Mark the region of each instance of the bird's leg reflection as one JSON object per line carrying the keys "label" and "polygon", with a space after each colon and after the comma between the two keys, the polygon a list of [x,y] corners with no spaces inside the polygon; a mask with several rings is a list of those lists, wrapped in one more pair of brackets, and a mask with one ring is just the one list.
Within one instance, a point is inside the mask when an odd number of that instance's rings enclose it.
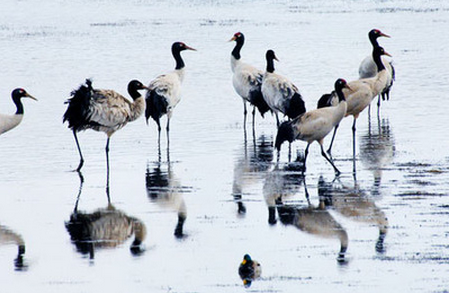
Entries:
{"label": "bird's leg reflection", "polygon": [[145,176],[147,193],[149,199],[153,202],[167,209],[176,211],[178,220],[174,232],[175,237],[179,238],[183,238],[185,235],[183,231],[184,224],[187,217],[187,211],[183,196],[184,189],[177,178],[176,178],[172,169],[172,164],[170,161],[170,153],[168,145],[167,148],[167,157],[166,170],[163,169],[162,164],[160,147],[158,150],[158,160],[152,168],[148,164]]}

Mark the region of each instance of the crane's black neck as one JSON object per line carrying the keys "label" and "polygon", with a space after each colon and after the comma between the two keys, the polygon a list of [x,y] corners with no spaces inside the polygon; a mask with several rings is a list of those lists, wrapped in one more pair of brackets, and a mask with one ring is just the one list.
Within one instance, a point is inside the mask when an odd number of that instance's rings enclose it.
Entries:
{"label": "crane's black neck", "polygon": [[231,54],[237,60],[239,60],[241,57],[240,53],[241,49],[242,48],[244,43],[244,39],[243,35],[240,35],[240,37],[236,39],[236,44]]}
{"label": "crane's black neck", "polygon": [[346,100],[342,90],[343,89],[341,85],[339,85],[335,87],[335,90],[337,95],[339,99],[339,102],[345,101]]}
{"label": "crane's black neck", "polygon": [[21,101],[21,97],[13,97],[13,100],[15,104],[17,109],[16,108],[16,113],[14,114],[19,115],[24,114],[24,109],[23,105]]}
{"label": "crane's black neck", "polygon": [[373,31],[372,30],[369,34],[369,39],[371,43],[373,48],[375,47],[379,47],[378,41],[377,40],[379,36],[378,34],[377,34]]}
{"label": "crane's black neck", "polygon": [[181,69],[185,67],[185,64],[181,56],[180,51],[180,50],[176,48],[172,48],[172,54],[176,62],[176,66],[175,69],[177,70]]}
{"label": "crane's black neck", "polygon": [[135,100],[141,97],[141,95],[138,91],[139,87],[138,89],[135,85],[131,84],[129,84],[128,87],[128,92],[132,99]]}
{"label": "crane's black neck", "polygon": [[136,90],[138,89],[133,89],[128,91],[133,100],[135,100],[141,97],[141,94]]}
{"label": "crane's black neck", "polygon": [[272,73],[275,71],[274,64],[274,57],[270,56],[266,56],[267,65],[266,70],[267,72]]}
{"label": "crane's black neck", "polygon": [[373,49],[373,55],[372,53],[373,60],[377,66],[377,71],[379,72],[385,69],[385,67],[382,62],[381,57],[383,49],[381,47],[377,47]]}

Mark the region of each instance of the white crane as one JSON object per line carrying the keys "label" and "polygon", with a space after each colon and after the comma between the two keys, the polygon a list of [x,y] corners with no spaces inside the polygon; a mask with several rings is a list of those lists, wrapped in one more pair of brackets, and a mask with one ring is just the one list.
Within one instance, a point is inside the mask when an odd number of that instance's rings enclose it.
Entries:
{"label": "white crane", "polygon": [[174,42],[171,48],[172,54],[176,62],[175,70],[169,73],[157,77],[150,82],[146,96],[146,106],[145,115],[147,122],[150,117],[158,124],[159,138],[160,138],[161,127],[160,124],[160,119],[163,115],[167,114],[167,121],[166,130],[168,135],[169,129],[169,125],[173,110],[180,100],[181,96],[181,84],[184,78],[185,70],[185,64],[181,56],[180,52],[186,50],[192,50],[196,51],[196,49],[192,48],[181,42]]}
{"label": "white crane", "polygon": [[257,107],[262,117],[263,117],[266,112],[270,110],[262,95],[261,88],[263,75],[263,71],[256,68],[246,63],[242,62],[240,52],[245,40],[243,33],[237,32],[230,41],[235,41],[236,44],[231,54],[231,69],[233,73],[233,77],[232,80],[235,91],[242,97],[244,108],[244,123],[246,126],[246,118],[247,110],[246,103],[249,102],[253,107],[252,115],[253,117],[253,126],[255,119],[255,108]]}
{"label": "white crane", "polygon": [[[377,104],[378,106],[378,111],[381,101],[381,97],[383,101],[385,99],[389,100],[389,93],[394,81],[395,77],[395,70],[391,61],[390,61],[385,57],[381,57],[382,62],[386,69],[389,73],[388,78],[384,87],[382,91],[379,95]],[[377,66],[373,58],[371,53],[361,63],[359,67],[359,78],[361,79],[368,78],[376,76],[377,72]],[[368,34],[370,42],[371,42],[373,49],[379,46],[377,39],[380,37],[390,38],[390,36],[384,33],[377,29],[372,29]]]}
{"label": "white crane", "polygon": [[289,119],[293,119],[305,112],[305,104],[301,96],[297,87],[289,80],[285,77],[275,73],[274,60],[278,60],[273,50],[268,50],[266,53],[266,58],[267,64],[266,71],[263,77],[262,84],[262,94],[266,102],[270,108],[275,114],[277,122],[277,126],[279,126],[278,112],[280,112],[289,117]]}
{"label": "white crane", "polygon": [[18,88],[13,90],[11,94],[13,102],[16,106],[16,111],[14,115],[6,114],[0,114],[0,135],[14,128],[20,124],[23,118],[24,112],[24,108],[21,99],[22,98],[26,97],[37,101],[37,99],[30,95],[22,88]]}

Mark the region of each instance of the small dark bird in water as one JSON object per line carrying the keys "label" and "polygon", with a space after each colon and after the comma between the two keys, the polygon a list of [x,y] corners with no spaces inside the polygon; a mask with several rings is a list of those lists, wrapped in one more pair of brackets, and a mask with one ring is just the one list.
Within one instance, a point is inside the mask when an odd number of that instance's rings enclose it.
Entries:
{"label": "small dark bird in water", "polygon": [[13,101],[17,108],[16,113],[12,115],[6,114],[0,114],[0,135],[14,128],[19,125],[23,118],[24,112],[24,108],[20,98],[26,97],[30,98],[34,100],[38,100],[25,91],[25,90],[21,88],[16,88],[18,89],[13,90],[11,94]]}
{"label": "small dark bird in water", "polygon": [[80,163],[76,170],[80,171],[84,162],[77,136],[77,132],[90,129],[107,133],[106,153],[108,170],[109,170],[109,145],[110,137],[118,130],[124,127],[127,123],[135,120],[141,116],[145,109],[145,100],[137,90],[149,89],[137,80],[130,81],[128,85],[128,92],[134,101],[132,102],[113,90],[95,89],[92,86],[92,80],[86,79],[86,85],[82,85],[71,93],[72,98],[67,101],[69,105],[63,117],[63,122],[68,121],[68,127],[72,130],[80,156]]}
{"label": "small dark bird in water", "polygon": [[251,259],[250,255],[246,254],[245,253],[243,260],[240,265],[239,268],[239,275],[242,280],[245,287],[250,287],[253,280],[258,279],[261,275],[261,265],[256,261]]}

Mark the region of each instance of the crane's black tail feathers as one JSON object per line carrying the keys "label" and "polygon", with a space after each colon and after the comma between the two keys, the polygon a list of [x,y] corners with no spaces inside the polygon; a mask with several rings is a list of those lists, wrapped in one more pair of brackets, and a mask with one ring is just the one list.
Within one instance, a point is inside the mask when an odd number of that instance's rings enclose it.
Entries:
{"label": "crane's black tail feathers", "polygon": [[306,112],[305,104],[303,100],[301,95],[299,93],[295,92],[290,101],[290,103],[285,114],[291,119],[293,119]]}
{"label": "crane's black tail feathers", "polygon": [[250,103],[256,107],[260,113],[263,118],[264,116],[264,114],[270,110],[270,108],[263,97],[260,87],[258,89],[250,91],[249,95],[250,101]]}
{"label": "crane's black tail feathers", "polygon": [[63,117],[63,122],[68,121],[68,127],[74,131],[78,131],[86,129],[89,124],[89,120],[88,119],[90,103],[93,93],[92,82],[90,79],[86,79],[85,85],[81,85],[78,89],[71,91],[71,98],[64,103],[69,104],[67,109]]}
{"label": "crane's black tail feathers", "polygon": [[317,109],[321,108],[330,107],[332,106],[332,101],[335,94],[335,91],[331,91],[333,92],[327,94],[323,94],[319,100],[318,99],[317,105]]}
{"label": "crane's black tail feathers", "polygon": [[167,113],[168,109],[168,101],[162,96],[158,94],[153,90],[149,90],[146,96],[146,106],[145,115],[147,123],[150,117],[157,122],[158,122],[161,116]]}
{"label": "crane's black tail feathers", "polygon": [[292,121],[286,121],[281,124],[278,129],[277,135],[276,136],[275,147],[279,152],[283,142],[286,141],[293,142],[294,138],[294,133],[292,125],[294,120]]}

